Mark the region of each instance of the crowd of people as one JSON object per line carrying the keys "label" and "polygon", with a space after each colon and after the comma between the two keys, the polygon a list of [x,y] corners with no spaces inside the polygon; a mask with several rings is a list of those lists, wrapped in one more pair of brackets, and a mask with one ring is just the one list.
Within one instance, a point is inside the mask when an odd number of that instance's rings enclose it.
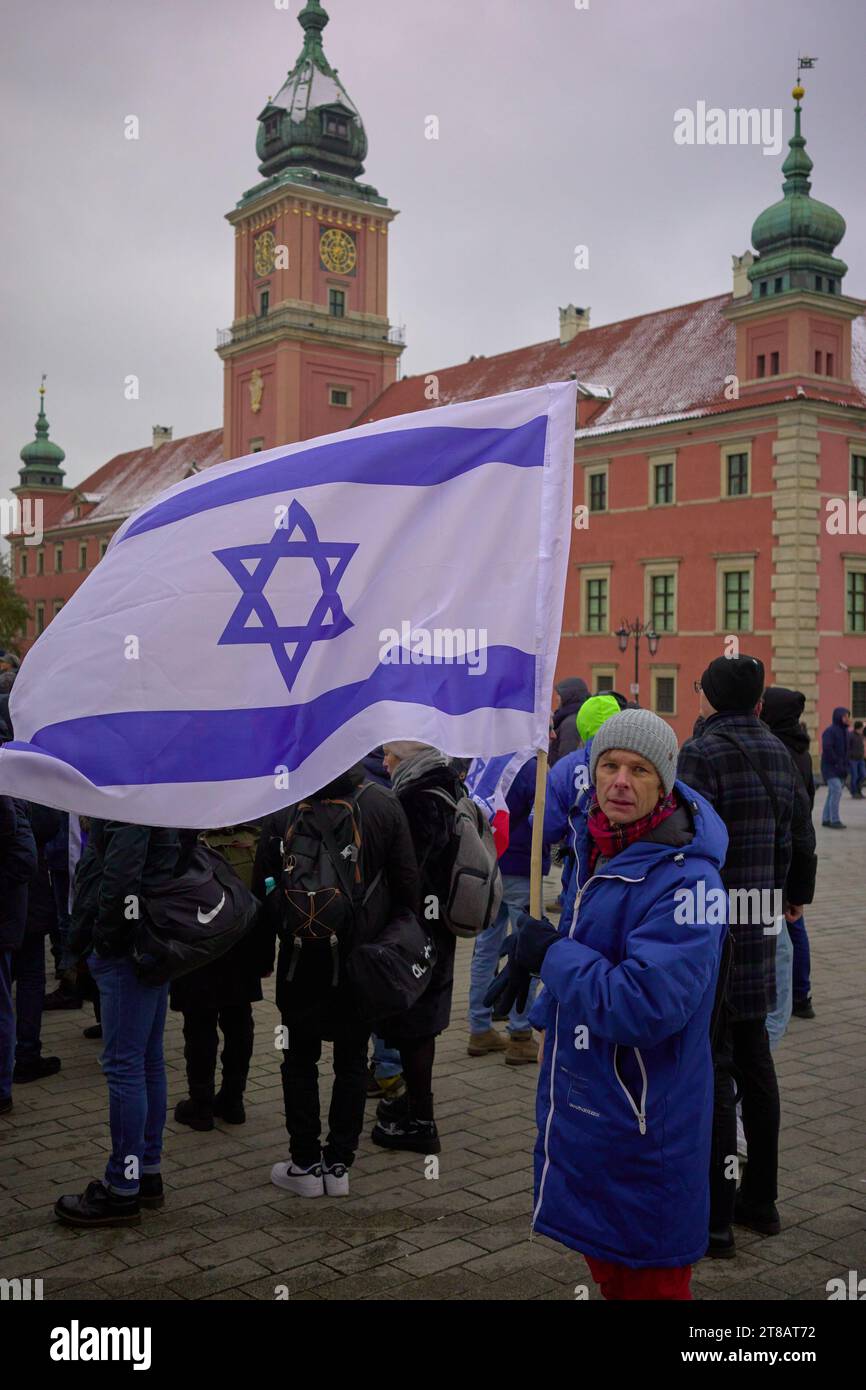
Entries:
{"label": "crowd of people", "polygon": [[[556,686],[543,829],[543,873],[560,864],[559,924],[529,912],[537,758],[527,759],[507,789],[509,837],[475,931],[468,1010],[468,1055],[539,1068],[533,1228],[583,1254],[606,1299],[688,1299],[691,1268],[699,1259],[733,1257],[737,1224],[772,1238],[782,1228],[776,1200],[781,1099],[772,1054],[792,1014],[814,1018],[805,907],[813,900],[817,859],[812,813],[815,791],[802,693],[765,685],[762,662],[744,655],[714,659],[695,684],[701,707],[693,735],[681,747],[667,722],[612,691],[593,695],[578,677]],[[346,1196],[370,1100],[377,1104],[370,1139],[381,1148],[429,1156],[442,1151],[434,1110],[435,1043],[451,1023],[457,936],[458,825],[469,765],[419,741],[390,741],[307,799],[254,823],[204,832],[82,818],[0,796],[0,1116],[13,1108],[13,1088],[59,1073],[62,1061],[42,1055],[41,1021],[44,1010],[79,1010],[91,1000],[108,1091],[111,1150],[103,1176],[56,1202],[57,1219],[80,1228],[134,1224],[165,1201],[161,1163],[168,1100],[163,1038],[169,1007],[182,1015],[188,1094],[174,1105],[174,1120],[198,1132],[246,1122],[244,1099],[263,980],[274,974],[288,1153],[270,1170],[273,1184],[296,1197]],[[229,949],[162,981],[142,968],[141,925],[149,904],[200,865],[202,844],[228,866],[254,910]],[[840,708],[821,740],[825,826],[838,826],[842,784],[862,798],[863,727]],[[374,1007],[353,957],[361,943],[387,943],[411,965],[400,1008]],[[325,1042],[332,1047],[333,1082],[323,1125],[318,1066]],[[6,690],[0,697],[0,740],[12,737]],[[45,938],[60,982],[46,995]]]}

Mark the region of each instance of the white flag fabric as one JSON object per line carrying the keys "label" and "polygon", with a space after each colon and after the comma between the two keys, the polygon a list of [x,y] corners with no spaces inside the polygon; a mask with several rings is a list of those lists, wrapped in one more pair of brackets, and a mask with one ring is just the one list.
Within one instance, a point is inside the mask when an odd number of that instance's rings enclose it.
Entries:
{"label": "white flag fabric", "polygon": [[82,814],[152,825],[208,828],[260,817],[316,791],[384,740],[413,738],[456,756],[494,756],[522,747],[547,749],[551,690],[560,634],[570,535],[576,383],[565,382],[386,420],[215,466],[165,491],[121,525],[103,559],[44,632],[23,661],[9,701],[15,739],[0,750],[0,791]]}

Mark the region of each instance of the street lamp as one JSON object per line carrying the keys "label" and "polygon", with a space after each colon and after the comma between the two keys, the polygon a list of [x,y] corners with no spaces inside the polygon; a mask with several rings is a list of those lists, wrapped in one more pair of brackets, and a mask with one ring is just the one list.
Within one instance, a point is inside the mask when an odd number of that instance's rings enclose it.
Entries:
{"label": "street lamp", "polygon": [[646,625],[636,618],[631,624],[622,619],[621,625],[615,634],[617,638],[620,652],[624,654],[627,650],[630,636],[634,639],[634,682],[630,690],[635,703],[639,705],[639,647],[641,636],[645,637],[650,655],[655,656],[661,638],[650,625]]}

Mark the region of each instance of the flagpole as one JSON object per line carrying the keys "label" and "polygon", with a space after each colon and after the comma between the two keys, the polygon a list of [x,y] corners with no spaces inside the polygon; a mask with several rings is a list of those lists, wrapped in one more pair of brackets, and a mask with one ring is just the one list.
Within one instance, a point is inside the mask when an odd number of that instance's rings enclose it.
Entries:
{"label": "flagpole", "polygon": [[548,760],[548,750],[538,750],[537,756],[530,864],[530,915],[537,919],[543,915],[542,884],[543,838]]}

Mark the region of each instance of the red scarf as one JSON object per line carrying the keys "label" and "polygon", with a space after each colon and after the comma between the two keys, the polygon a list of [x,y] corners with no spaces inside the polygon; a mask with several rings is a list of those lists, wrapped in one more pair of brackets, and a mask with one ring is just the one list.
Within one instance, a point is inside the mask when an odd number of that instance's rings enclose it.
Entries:
{"label": "red scarf", "polygon": [[651,812],[628,825],[614,825],[602,811],[597,800],[593,800],[588,816],[588,829],[592,842],[590,854],[590,869],[592,873],[599,857],[610,859],[640,839],[665,820],[676,810],[678,803],[677,794],[673,791],[658,802]]}

